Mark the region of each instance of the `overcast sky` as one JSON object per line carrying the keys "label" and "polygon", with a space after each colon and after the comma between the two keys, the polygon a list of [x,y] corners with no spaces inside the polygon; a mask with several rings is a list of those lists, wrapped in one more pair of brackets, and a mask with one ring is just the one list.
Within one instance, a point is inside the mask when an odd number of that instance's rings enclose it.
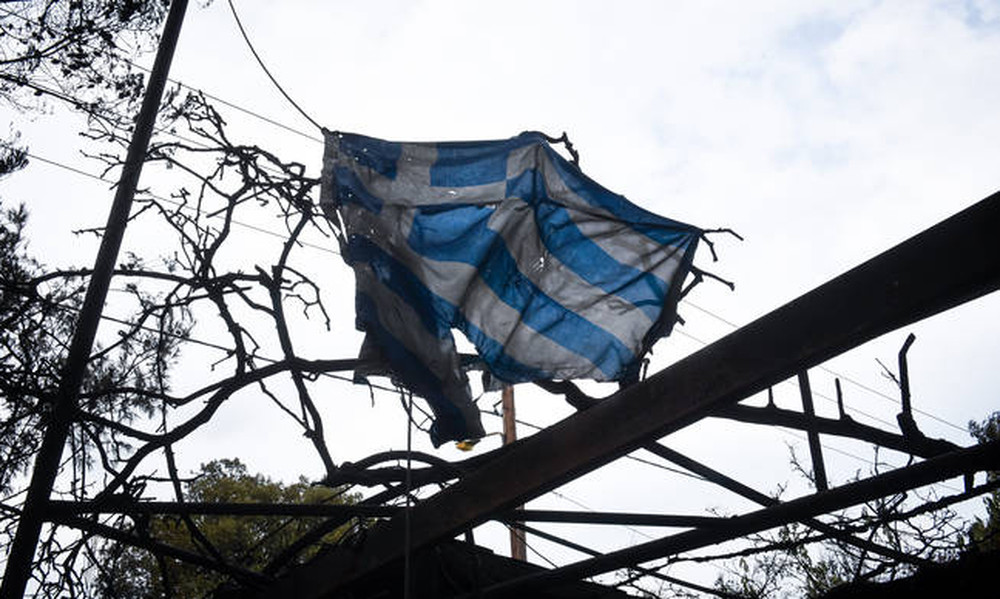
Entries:
{"label": "overcast sky", "polygon": [[[587,175],[649,210],[706,228],[731,226],[747,241],[718,237],[718,264],[703,249],[696,262],[736,283],[736,292],[709,282],[695,290],[681,310],[689,324],[656,346],[656,369],[733,330],[713,315],[740,326],[1000,189],[1000,2],[665,2],[356,2],[243,0],[236,5],[258,52],[294,100],[325,127],[397,140],[504,139],[525,130],[570,134]],[[891,365],[907,331],[919,336],[910,354],[915,404],[934,417],[917,416],[926,433],[968,444],[960,428],[999,407],[1000,298],[995,295],[887,336],[828,366],[889,396],[896,390],[879,372],[876,357]],[[250,56],[224,0],[188,12],[172,73],[173,78],[312,135],[319,134],[282,99]],[[4,198],[26,200],[33,214],[33,248],[51,263],[89,264],[88,244],[71,238],[70,229],[102,222],[111,198],[105,187],[38,162],[3,183]],[[680,483],[640,464],[626,463],[585,478],[540,504],[570,509],[569,499],[599,509],[705,513],[705,491],[678,492]],[[705,423],[666,441],[769,492],[789,478],[785,433]],[[243,455],[253,468],[287,479],[319,472],[319,462],[297,462],[307,446],[266,431],[267,417],[228,407],[213,438],[186,456],[191,468],[210,452]],[[367,390],[342,385],[330,406],[330,445],[338,461],[406,443],[397,400],[387,396],[371,409]],[[234,136],[299,160],[318,176],[322,146],[238,112],[228,111]],[[21,126],[33,152],[96,172],[96,166],[79,157],[72,121],[55,115]],[[314,259],[328,262],[340,311],[326,357],[352,357],[359,337],[351,331],[351,274],[333,255],[318,253]],[[544,426],[570,413],[558,401],[518,387],[518,408],[524,419]],[[847,384],[848,404],[892,423],[896,407],[884,398]],[[593,540],[609,547],[645,540],[634,530]],[[839,482],[865,464],[837,453]],[[832,375],[815,371],[814,388],[832,395]],[[850,452],[870,459],[871,450],[854,444]],[[836,415],[830,402],[819,401],[820,414]],[[724,509],[746,509],[746,504],[717,500]],[[487,417],[488,430],[500,427]]]}

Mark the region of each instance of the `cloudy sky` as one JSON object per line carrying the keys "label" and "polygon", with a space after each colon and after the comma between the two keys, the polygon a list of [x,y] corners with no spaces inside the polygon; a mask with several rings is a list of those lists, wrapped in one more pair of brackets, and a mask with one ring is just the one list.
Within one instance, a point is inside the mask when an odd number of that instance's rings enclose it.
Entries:
{"label": "cloudy sky", "polygon": [[[357,2],[241,0],[236,4],[250,37],[271,70],[298,104],[325,127],[397,140],[501,139],[528,130],[570,134],[586,174],[651,211],[704,227],[732,227],[746,240],[718,237],[719,263],[703,251],[697,262],[737,284],[735,293],[713,282],[698,287],[681,310],[689,324],[656,346],[654,368],[661,368],[999,189],[1000,180],[1000,1],[883,2],[865,1],[811,2]],[[874,359],[891,364],[907,332],[917,333],[910,363],[919,424],[929,435],[969,443],[961,428],[999,407],[1000,297],[993,296],[871,342],[827,366],[885,395],[896,395]],[[173,78],[310,135],[319,135],[273,88],[247,50],[224,0],[189,10],[172,72]],[[87,263],[88,242],[72,239],[70,229],[101,223],[111,198],[105,186],[36,161],[27,171],[4,182],[4,197],[24,199],[33,213],[33,248],[51,263]],[[582,479],[537,504],[571,510],[575,501],[596,509],[704,513],[705,508],[746,509],[746,504],[705,498],[712,490],[679,490],[683,481],[632,461]],[[767,491],[789,480],[787,443],[799,443],[795,435],[706,422],[668,439],[668,443]],[[192,467],[210,453],[245,456],[251,467],[285,479],[317,473],[320,464],[296,460],[309,448],[279,427],[268,433],[265,417],[229,406],[209,442],[196,439],[187,459]],[[405,430],[396,399],[386,396],[372,409],[367,390],[340,386],[329,407],[331,447],[338,461],[405,444]],[[321,145],[237,111],[226,111],[234,136],[300,161],[318,176]],[[80,157],[72,120],[56,114],[21,126],[33,152],[95,173],[96,166]],[[342,306],[331,336],[318,336],[324,357],[352,357],[358,338],[351,330],[350,274],[334,255],[316,254],[335,283],[331,301]],[[518,388],[518,409],[524,420],[545,426],[569,414],[558,401]],[[891,423],[897,407],[884,396],[847,384],[849,406]],[[865,466],[872,450],[852,444],[832,459],[840,481]],[[592,543],[610,547],[641,541],[650,530],[595,536]],[[815,371],[814,388],[830,396],[833,384],[830,371]],[[820,414],[835,415],[831,402],[819,401]],[[796,388],[786,385],[782,393],[795,405]],[[545,555],[568,556],[545,546]]]}

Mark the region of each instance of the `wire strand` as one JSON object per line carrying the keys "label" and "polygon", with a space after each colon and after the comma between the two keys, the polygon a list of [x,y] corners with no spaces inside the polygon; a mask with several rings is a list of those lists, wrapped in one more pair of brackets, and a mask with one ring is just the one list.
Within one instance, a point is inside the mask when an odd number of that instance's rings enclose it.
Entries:
{"label": "wire strand", "polygon": [[322,131],[324,128],[300,107],[283,88],[266,66],[251,42],[232,1],[228,0],[228,4],[241,34],[248,47],[259,65],[263,71],[277,89],[285,98],[301,115],[318,129]]}
{"label": "wire strand", "polygon": [[[115,182],[100,176],[63,163],[31,152],[26,152],[28,157],[49,165],[98,181],[114,185]],[[205,209],[194,206],[186,205],[178,201],[152,193],[147,190],[144,194],[159,201],[189,210],[210,218],[211,216]],[[246,229],[277,238],[285,239],[288,235],[262,227],[231,219],[232,223]],[[331,254],[340,255],[339,250],[304,241],[298,240],[299,245]]]}

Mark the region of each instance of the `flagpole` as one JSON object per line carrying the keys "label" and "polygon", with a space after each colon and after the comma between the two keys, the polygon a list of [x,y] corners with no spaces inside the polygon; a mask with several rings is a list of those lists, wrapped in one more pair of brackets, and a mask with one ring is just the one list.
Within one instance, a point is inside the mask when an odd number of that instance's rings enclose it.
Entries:
{"label": "flagpole", "polygon": [[[514,399],[514,390],[512,385],[503,385],[502,390],[503,432],[503,444],[507,445],[516,441],[516,423]],[[510,533],[511,557],[516,560],[526,561],[526,543],[524,530],[520,526],[522,522],[513,522],[509,529]],[[514,509],[523,509],[522,505]]]}
{"label": "flagpole", "polygon": [[23,596],[32,573],[32,564],[66,441],[77,405],[77,400],[86,370],[134,197],[187,5],[187,0],[174,0],[171,4],[136,124],[85,297],[67,355],[58,390],[35,462],[29,487],[14,539],[11,545],[0,590],[0,599],[17,599]]}

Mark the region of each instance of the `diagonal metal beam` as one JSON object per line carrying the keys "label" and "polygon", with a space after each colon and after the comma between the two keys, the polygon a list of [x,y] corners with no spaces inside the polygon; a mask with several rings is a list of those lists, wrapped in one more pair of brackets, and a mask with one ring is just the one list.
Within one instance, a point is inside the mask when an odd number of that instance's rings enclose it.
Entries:
{"label": "diagonal metal beam", "polygon": [[495,516],[497,520],[516,526],[519,521],[532,522],[550,522],[607,525],[620,525],[666,527],[677,527],[681,528],[698,527],[724,526],[728,519],[721,517],[690,515],[660,514],[592,511],[584,512],[579,511],[519,509]]}
{"label": "diagonal metal beam", "polygon": [[728,419],[747,423],[807,430],[811,429],[821,434],[845,437],[870,443],[926,459],[958,449],[961,447],[944,439],[900,435],[863,424],[848,417],[836,419],[821,417],[809,417],[803,413],[773,406],[755,407],[742,404],[734,404],[714,412],[710,417]]}
{"label": "diagonal metal beam", "polygon": [[[644,576],[649,576],[673,584],[708,594],[731,599],[744,599],[742,596],[711,588],[663,574],[658,567],[646,568],[638,566],[634,569]],[[548,532],[516,522],[513,526],[517,526],[534,535],[559,545],[570,548],[593,557],[603,553],[593,549],[568,540]]]}
{"label": "diagonal metal beam", "polygon": [[581,561],[567,566],[496,584],[483,590],[477,597],[507,596],[516,591],[520,597],[529,589],[587,577],[696,549],[741,536],[763,531],[788,522],[812,518],[828,512],[847,508],[878,498],[970,473],[1000,468],[1000,440],[957,451],[867,479],[732,518],[726,527],[696,529]]}
{"label": "diagonal metal beam", "polygon": [[[644,449],[685,468],[724,488],[766,507],[778,506],[781,502],[777,499],[768,496],[724,474],[667,447],[661,443],[652,443],[644,446]],[[812,517],[801,522],[807,526],[855,547],[905,563],[920,565],[926,565],[928,560],[906,554],[898,550],[880,545],[872,541],[858,538],[849,533]]]}
{"label": "diagonal metal beam", "polygon": [[[882,334],[976,298],[1000,288],[1000,192],[980,202],[793,301],[647,379],[594,406],[510,447],[506,455],[465,476],[462,481],[421,503],[410,515],[410,537],[413,550],[447,538],[489,518],[490,514],[509,509],[634,450],[646,442],[682,428],[726,406]],[[372,531],[363,547],[355,552],[331,554],[302,567],[256,597],[329,597],[346,584],[402,558],[403,520],[398,517]]]}

